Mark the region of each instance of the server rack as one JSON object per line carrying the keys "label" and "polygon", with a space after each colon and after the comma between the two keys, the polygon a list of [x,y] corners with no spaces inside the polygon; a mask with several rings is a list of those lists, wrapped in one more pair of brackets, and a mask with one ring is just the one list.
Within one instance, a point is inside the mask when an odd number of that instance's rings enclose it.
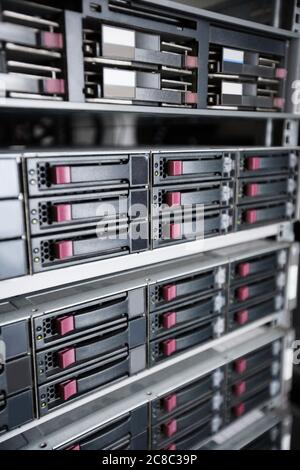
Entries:
{"label": "server rack", "polygon": [[[74,111],[144,115],[231,117],[266,121],[266,147],[214,149],[195,149],[191,163],[191,149],[144,149],[132,152],[109,152],[110,161],[101,158],[105,167],[100,184],[93,185],[100,163],[95,154],[80,151],[81,161],[71,153],[27,152],[0,155],[8,175],[4,180],[4,190],[9,177],[18,180],[15,192],[0,194],[0,208],[6,219],[10,211],[18,211],[19,227],[1,229],[1,285],[1,334],[8,345],[7,329],[21,330],[30,336],[30,347],[6,360],[3,375],[2,448],[61,449],[65,450],[162,448],[171,451],[189,448],[233,448],[282,447],[289,430],[285,409],[289,382],[284,359],[291,347],[290,312],[294,308],[298,247],[292,243],[292,223],[299,219],[298,174],[298,127],[297,106],[291,103],[292,83],[299,77],[297,8],[294,4],[292,31],[245,22],[168,1],[145,0],[138,2],[82,2],[82,8],[71,10],[9,0],[1,2],[0,38],[2,43],[1,109]],[[120,232],[128,233],[119,246],[94,239],[95,205],[123,199],[123,212],[111,215]],[[183,260],[178,261],[180,228],[175,216],[181,204],[204,203],[204,241],[187,236],[182,245]],[[277,365],[247,375],[236,383],[227,369],[237,360],[245,367],[245,356],[276,342]],[[179,399],[199,387],[205,389],[207,382],[214,383],[212,392],[186,409],[175,410]],[[25,392],[29,400],[27,416],[11,416],[9,402]],[[166,404],[169,420],[158,426],[149,411],[162,399]],[[142,218],[129,217],[128,208],[133,199],[153,206]],[[161,227],[162,210],[153,201],[161,198],[174,212],[170,226]],[[10,369],[25,360],[24,383],[12,387]],[[131,241],[131,226],[143,226],[147,239],[133,247]],[[282,148],[272,147],[272,129],[277,121],[282,123]],[[60,389],[59,415],[51,419],[47,404]],[[110,376],[84,389],[92,369],[104,377],[113,362]],[[238,443],[231,438],[232,418],[238,418],[239,429],[247,428]],[[131,315],[130,295],[136,290],[140,308]],[[94,306],[104,316],[100,326],[92,321]],[[150,302],[157,289],[168,305]],[[103,290],[104,306],[95,302],[99,285]],[[186,434],[180,428],[195,420],[198,424]],[[114,326],[104,318],[113,310],[117,314]],[[75,431],[70,414],[78,413],[79,427]],[[203,159],[212,170],[201,173]],[[107,166],[118,162],[119,169],[110,171]],[[272,237],[275,245],[258,241]],[[230,248],[245,241],[246,248]],[[194,223],[193,206],[188,223]],[[133,171],[144,176],[137,182]],[[101,355],[111,345],[111,354]],[[112,274],[130,269],[122,276]],[[97,358],[89,355],[94,347]],[[23,166],[23,181],[18,175]],[[25,52],[32,61],[23,60]],[[122,370],[115,372],[122,361]]]}

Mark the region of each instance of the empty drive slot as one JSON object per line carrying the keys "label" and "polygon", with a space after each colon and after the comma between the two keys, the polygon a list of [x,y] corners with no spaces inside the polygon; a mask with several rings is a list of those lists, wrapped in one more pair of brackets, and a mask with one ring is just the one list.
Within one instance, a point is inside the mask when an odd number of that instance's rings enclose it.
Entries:
{"label": "empty drive slot", "polygon": [[27,167],[28,191],[30,196],[38,196],[38,195],[76,192],[93,191],[105,188],[110,189],[120,187],[135,187],[148,185],[149,180],[148,173],[148,155],[114,155],[110,156],[90,154],[86,154],[82,156],[63,155],[57,159],[44,157],[34,158],[27,159]]}
{"label": "empty drive slot", "polygon": [[154,185],[170,183],[177,181],[184,181],[189,182],[192,180],[205,180],[219,178],[228,178],[233,176],[235,165],[235,154],[231,153],[223,153],[219,152],[207,153],[203,152],[177,153],[157,153],[152,156],[153,166],[153,181]]}
{"label": "empty drive slot", "polygon": [[226,301],[225,295],[220,292],[214,296],[183,305],[178,305],[170,309],[158,312],[151,313],[150,320],[150,338],[152,339],[162,335],[166,334],[170,331],[176,331],[181,328],[183,328],[214,317],[217,314],[219,314],[223,311]]}
{"label": "empty drive slot", "polygon": [[13,98],[25,98],[62,100],[67,98],[67,77],[66,73],[64,27],[63,10],[25,1],[10,1],[4,0],[1,2],[3,23],[1,25],[0,39],[2,43],[3,65],[1,76],[4,86],[2,90],[2,95]]}
{"label": "empty drive slot", "polygon": [[17,238],[22,237],[25,233],[24,216],[24,212],[23,201],[16,199],[15,200],[11,199],[12,200],[0,200],[0,219],[1,223],[0,230],[0,240],[7,239]]}
{"label": "empty drive slot", "polygon": [[171,306],[192,298],[198,297],[213,289],[217,289],[226,284],[226,272],[225,267],[221,266],[221,267],[214,268],[191,275],[180,278],[172,279],[166,282],[156,285],[152,285],[149,287],[150,291],[150,310],[152,311],[157,308],[167,306]]}
{"label": "empty drive slot", "polygon": [[25,275],[28,271],[27,258],[27,253],[26,242],[21,239],[16,240],[0,241],[0,280],[7,279],[11,278]]}

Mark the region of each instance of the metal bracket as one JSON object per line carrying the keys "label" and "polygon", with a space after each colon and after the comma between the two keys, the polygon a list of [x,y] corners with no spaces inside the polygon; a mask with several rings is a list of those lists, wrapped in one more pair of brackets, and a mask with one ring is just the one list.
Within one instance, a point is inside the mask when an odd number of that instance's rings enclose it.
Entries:
{"label": "metal bracket", "polygon": [[294,228],[294,227],[293,223],[285,223],[280,226],[280,229],[277,237],[277,241],[284,242],[288,242],[290,243],[295,241]]}
{"label": "metal bracket", "polygon": [[291,146],[296,145],[298,144],[299,128],[299,121],[297,120],[289,119],[284,121],[283,136],[283,141],[282,143],[283,147]]}

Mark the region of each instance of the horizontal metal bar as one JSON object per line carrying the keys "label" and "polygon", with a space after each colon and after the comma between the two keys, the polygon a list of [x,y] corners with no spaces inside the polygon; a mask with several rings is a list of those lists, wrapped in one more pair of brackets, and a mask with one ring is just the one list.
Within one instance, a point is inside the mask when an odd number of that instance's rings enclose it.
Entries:
{"label": "horizontal metal bar", "polygon": [[89,103],[83,103],[59,101],[51,101],[46,99],[42,101],[33,99],[12,99],[2,98],[0,101],[0,111],[5,110],[10,111],[18,109],[35,110],[49,110],[65,112],[70,111],[83,111],[101,113],[125,113],[149,115],[177,116],[194,117],[211,117],[242,118],[262,120],[269,119],[280,120],[293,119],[300,120],[300,114],[273,112],[236,111],[223,109],[221,112],[217,109],[198,109],[174,107],[156,107],[121,104]]}

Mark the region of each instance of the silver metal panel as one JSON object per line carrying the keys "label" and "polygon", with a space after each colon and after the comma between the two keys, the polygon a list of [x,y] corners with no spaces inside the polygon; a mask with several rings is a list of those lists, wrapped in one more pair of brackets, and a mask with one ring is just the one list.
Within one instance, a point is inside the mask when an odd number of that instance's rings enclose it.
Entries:
{"label": "silver metal panel", "polygon": [[256,112],[223,110],[197,109],[188,109],[173,107],[159,107],[119,104],[69,102],[23,99],[14,99],[0,98],[0,108],[4,108],[13,110],[18,109],[22,109],[39,110],[43,109],[61,111],[75,111],[102,112],[106,114],[112,113],[148,114],[146,115],[183,116],[191,117],[194,116],[213,117],[242,118],[262,120],[269,119],[281,120],[286,119],[300,119],[300,114],[296,115],[291,113]]}
{"label": "silver metal panel", "polygon": [[[20,280],[15,276],[23,276],[27,271],[27,266],[26,247],[25,240],[18,240],[0,241],[0,276],[1,286],[0,288],[1,290],[6,282],[5,279],[12,277],[14,282],[20,285]],[[5,297],[4,290],[2,299]],[[10,297],[7,294],[6,298]]]}
{"label": "silver metal panel", "polygon": [[23,205],[23,201],[17,199],[13,200],[0,200],[0,240],[7,239],[17,238],[22,236],[25,232],[24,218]]}
{"label": "silver metal panel", "polygon": [[18,169],[18,165],[16,159],[12,158],[3,158],[1,155],[0,160],[0,198],[18,198],[20,191]]}

